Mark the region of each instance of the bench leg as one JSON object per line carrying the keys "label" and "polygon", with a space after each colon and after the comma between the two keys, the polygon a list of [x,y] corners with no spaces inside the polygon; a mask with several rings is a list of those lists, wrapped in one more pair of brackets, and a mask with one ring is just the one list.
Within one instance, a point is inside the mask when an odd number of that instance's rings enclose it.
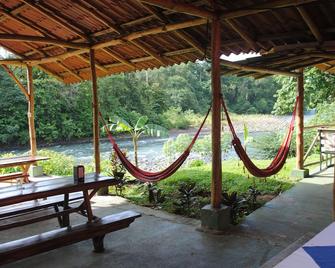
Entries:
{"label": "bench leg", "polygon": [[94,252],[99,253],[105,252],[104,251],[104,236],[106,235],[101,235],[103,236],[98,236],[93,238],[92,241],[93,239]]}
{"label": "bench leg", "polygon": [[[62,219],[62,227],[68,227],[70,224],[70,218],[68,213],[64,213]],[[69,194],[64,194],[63,211],[67,211],[65,210],[69,209]]]}
{"label": "bench leg", "polygon": [[[58,222],[60,227],[63,227],[63,221],[61,216],[59,215],[57,216]],[[54,205],[54,209],[57,214],[59,211],[58,205],[56,205],[58,204]]]}

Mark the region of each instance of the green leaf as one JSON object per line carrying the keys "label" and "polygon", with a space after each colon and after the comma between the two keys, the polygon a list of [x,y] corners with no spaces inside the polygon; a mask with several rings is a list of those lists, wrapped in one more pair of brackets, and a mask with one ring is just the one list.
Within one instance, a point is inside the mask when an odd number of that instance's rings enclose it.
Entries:
{"label": "green leaf", "polygon": [[110,130],[118,132],[131,132],[133,129],[131,125],[125,120],[119,117],[115,116],[109,120],[113,122],[113,123],[109,125]]}
{"label": "green leaf", "polygon": [[134,131],[138,131],[143,129],[146,125],[148,121],[149,120],[147,116],[141,116],[138,120],[136,124],[134,129],[136,130]]}

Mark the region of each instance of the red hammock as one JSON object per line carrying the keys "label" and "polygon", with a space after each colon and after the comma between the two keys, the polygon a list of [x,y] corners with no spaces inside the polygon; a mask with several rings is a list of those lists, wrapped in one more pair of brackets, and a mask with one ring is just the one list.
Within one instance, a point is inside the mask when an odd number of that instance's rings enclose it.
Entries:
{"label": "red hammock", "polygon": [[292,118],[290,123],[288,132],[279,149],[275,157],[271,163],[267,168],[261,169],[256,166],[250,159],[242,145],[240,140],[237,135],[228,113],[228,111],[222,96],[221,100],[223,109],[225,113],[228,123],[230,129],[233,136],[232,144],[237,154],[244,164],[245,166],[251,174],[257,177],[267,177],[275,174],[279,172],[284,165],[288,155],[290,146],[292,139],[294,129],[294,125],[296,114],[296,110],[299,96],[297,97],[293,111]]}
{"label": "red hammock", "polygon": [[149,172],[142,170],[131,163],[124,154],[118,146],[110,131],[107,126],[105,121],[103,118],[101,113],[99,112],[100,117],[103,123],[109,139],[117,155],[124,166],[132,176],[144,182],[154,182],[162,180],[169,177],[177,171],[187,158],[189,155],[191,150],[199,135],[208,116],[210,112],[211,108],[210,108],[207,113],[202,123],[199,128],[188,147],[186,149],[180,157],[176,160],[168,167],[162,171],[158,172]]}

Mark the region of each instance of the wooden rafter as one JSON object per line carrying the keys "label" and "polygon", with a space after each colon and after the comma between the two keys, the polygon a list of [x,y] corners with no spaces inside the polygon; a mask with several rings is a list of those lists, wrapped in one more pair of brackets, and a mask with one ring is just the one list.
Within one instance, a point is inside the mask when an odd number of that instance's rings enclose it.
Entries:
{"label": "wooden rafter", "polygon": [[[95,64],[96,68],[97,68],[106,73],[108,73],[108,69],[106,68],[95,60]],[[89,64],[90,64],[90,59],[89,59],[84,56],[80,54],[76,55],[74,55],[78,57],[85,62]]]}
{"label": "wooden rafter", "polygon": [[103,51],[120,62],[126,65],[132,69],[136,69],[135,65],[129,61],[123,58],[125,57],[122,56],[118,53],[114,51],[113,52],[106,48],[104,48]]}
{"label": "wooden rafter", "polygon": [[153,50],[152,48],[148,47],[149,46],[145,44],[135,40],[132,40],[131,43],[135,45],[137,47],[144,51],[151,56],[161,64],[164,66],[168,65],[168,63],[167,59],[163,57],[154,51]]}
{"label": "wooden rafter", "polygon": [[80,81],[83,79],[74,71],[69,68],[60,61],[57,61],[58,64],[69,73],[74,76]]}
{"label": "wooden rafter", "polygon": [[[153,35],[170,31],[174,31],[177,30],[207,23],[206,19],[194,19],[196,20],[191,20],[183,22],[177,23],[172,23],[163,27],[158,27],[150,28],[144,31],[136,32],[126,35],[121,38],[115,39],[109,41],[103,42],[98,43],[92,46],[93,49],[97,49],[102,48],[124,44],[125,41],[132,41],[133,44],[135,41],[135,45],[145,51],[150,55],[154,57],[161,63],[165,65],[168,63],[159,55],[146,46],[139,43],[134,40],[148,35]],[[85,53],[90,49],[84,48],[82,49],[68,51],[62,54],[56,56],[52,56],[34,60],[27,60],[27,63],[34,65],[39,64],[44,64],[52,62],[56,62],[56,61],[65,59],[69,57],[79,55]]]}
{"label": "wooden rafter", "polygon": [[250,34],[240,27],[237,22],[232,20],[233,19],[227,19],[226,22],[232,29],[240,35],[242,39],[246,41],[249,46],[255,51],[258,51],[259,49],[259,48],[255,41],[250,35]]}
{"label": "wooden rafter", "polygon": [[[195,51],[196,50],[192,47],[190,48],[173,51],[167,52],[162,54],[162,57],[167,58],[179,55],[181,55],[189,53],[194,53]],[[155,60],[155,58],[151,56],[146,56],[144,57],[136,58],[129,60],[132,63],[148,62],[149,61]],[[123,66],[125,65],[122,63],[111,63],[113,64],[108,64],[104,65],[107,69]],[[87,67],[83,67],[85,68],[77,69],[76,72],[84,72],[89,70],[91,68]],[[0,63],[1,65],[1,61],[0,59]]]}
{"label": "wooden rafter", "polygon": [[0,34],[0,40],[18,42],[24,41],[23,42],[41,43],[52,44],[67,47],[80,49],[81,48],[89,48],[89,44],[83,43],[77,43],[69,42],[57,39],[47,38],[48,37],[32,36],[25,35],[11,34]]}
{"label": "wooden rafter", "polygon": [[[182,30],[176,30],[175,33],[177,36],[195,48],[200,52],[198,53],[204,54],[206,48],[203,48],[198,42],[194,40],[189,36]],[[170,21],[166,15],[162,12],[160,12],[153,6],[147,5],[143,3],[140,1],[138,1],[141,5],[143,7],[149,11],[151,13],[158,19],[165,24],[169,24],[171,22]]]}
{"label": "wooden rafter", "polygon": [[95,49],[103,48],[105,47],[122,44],[125,41],[131,41],[145,36],[158,34],[173,31],[187,28],[202,25],[207,23],[207,20],[203,19],[195,19],[191,20],[188,20],[183,22],[167,24],[162,27],[156,27],[148,29],[141,31],[131,33],[119,39],[112,39],[114,40],[100,42],[91,46]]}
{"label": "wooden rafter", "polygon": [[302,6],[298,6],[297,9],[299,12],[301,16],[306,23],[309,28],[317,40],[321,43],[323,40],[322,34],[321,33],[318,27],[312,18],[308,13],[304,7]]}
{"label": "wooden rafter", "polygon": [[198,7],[191,4],[180,3],[176,1],[170,0],[140,0],[141,2],[160,7],[164,9],[172,10],[172,11],[180,13],[183,13],[199,17],[211,19],[216,15],[214,13],[203,8]]}

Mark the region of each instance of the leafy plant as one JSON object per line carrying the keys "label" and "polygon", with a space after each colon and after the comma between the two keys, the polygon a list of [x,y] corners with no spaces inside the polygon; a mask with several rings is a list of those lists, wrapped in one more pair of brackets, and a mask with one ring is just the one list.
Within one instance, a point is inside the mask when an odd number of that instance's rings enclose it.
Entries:
{"label": "leafy plant", "polygon": [[228,192],[223,192],[222,195],[222,203],[227,206],[231,207],[231,223],[235,225],[239,223],[239,219],[243,217],[248,208],[247,200],[243,197],[238,195],[237,192],[233,192],[229,194]]}
{"label": "leafy plant", "polygon": [[191,216],[191,210],[194,204],[196,204],[197,200],[197,196],[196,195],[197,191],[196,184],[194,183],[181,183],[178,188],[178,193],[179,191],[178,197],[178,201],[174,203],[177,208],[177,211],[187,215],[187,216]]}
{"label": "leafy plant", "polygon": [[151,136],[161,137],[167,135],[167,130],[161,126],[154,124],[149,124],[148,122],[149,120],[147,116],[142,116],[137,120],[135,124],[130,123],[120,117],[114,116],[111,120],[110,129],[111,131],[120,132],[125,132],[129,133],[132,137],[134,151],[135,159],[135,165],[138,166],[138,141],[141,135],[145,134]]}
{"label": "leafy plant", "polygon": [[260,194],[261,196],[261,192],[254,187],[252,185],[248,190],[248,194],[246,200],[249,205],[249,206],[252,211],[258,208],[259,207],[257,202],[257,198]]}
{"label": "leafy plant", "polygon": [[148,193],[148,199],[151,204],[153,204],[154,207],[158,207],[158,206],[160,203],[164,202],[164,198],[165,199],[162,193],[162,190],[158,188],[156,184],[152,183],[148,183],[147,185]]}

